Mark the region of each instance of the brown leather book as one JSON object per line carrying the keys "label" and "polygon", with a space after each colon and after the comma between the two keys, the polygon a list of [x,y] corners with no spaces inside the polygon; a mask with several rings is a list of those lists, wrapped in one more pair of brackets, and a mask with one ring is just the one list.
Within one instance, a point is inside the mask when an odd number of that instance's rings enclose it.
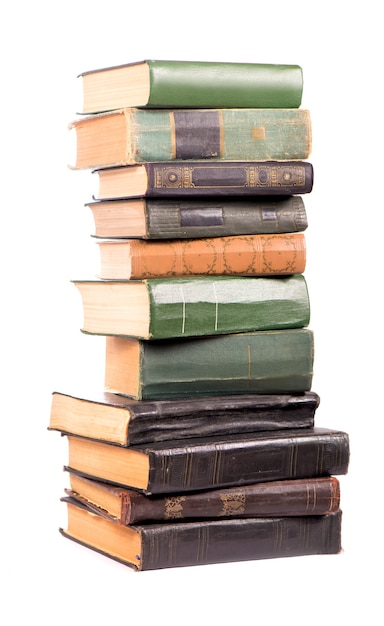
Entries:
{"label": "brown leather book", "polygon": [[232,517],[286,516],[301,515],[323,515],[339,510],[340,500],[340,484],[336,477],[307,478],[295,480],[274,481],[243,486],[173,494],[166,496],[148,496],[133,490],[126,489],[90,479],[70,471],[69,476],[70,489],[65,489],[67,496],[85,503],[89,508],[111,520],[115,520],[124,525],[129,525],[144,522],[201,519]]}
{"label": "brown leather book", "polygon": [[95,513],[83,504],[73,500],[66,501],[68,517],[67,529],[60,528],[62,535],[87,547],[133,568],[138,571],[187,566],[305,555],[318,554],[338,554],[341,549],[341,511],[319,516],[312,515],[298,516],[220,519],[124,526]]}

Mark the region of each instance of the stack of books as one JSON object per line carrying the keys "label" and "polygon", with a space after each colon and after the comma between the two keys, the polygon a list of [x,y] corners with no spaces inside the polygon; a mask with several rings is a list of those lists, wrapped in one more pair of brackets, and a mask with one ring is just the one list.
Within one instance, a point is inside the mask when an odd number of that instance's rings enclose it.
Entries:
{"label": "stack of books", "polygon": [[312,137],[309,111],[301,108],[303,81],[300,66],[170,61],[149,61],[83,73],[83,110],[69,128],[75,139],[74,169],[90,169],[99,187],[88,206],[93,214],[101,264],[94,277],[72,281],[80,294],[84,315],[82,332],[105,337],[105,387],[89,395],[60,391],[53,392],[49,428],[68,437],[67,488],[62,498],[68,509],[68,526],[60,531],[66,537],[139,570],[312,554],[338,553],[341,549],[340,475],[348,473],[349,441],[347,433],[314,425],[320,398],[312,389],[314,337],[309,327],[310,305],[305,277],[307,216],[302,195],[312,192],[313,168],[308,161]]}

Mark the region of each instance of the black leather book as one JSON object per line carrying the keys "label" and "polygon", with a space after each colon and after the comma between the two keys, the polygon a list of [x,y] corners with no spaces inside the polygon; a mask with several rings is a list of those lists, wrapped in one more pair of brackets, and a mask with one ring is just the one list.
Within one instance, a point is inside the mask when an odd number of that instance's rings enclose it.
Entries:
{"label": "black leather book", "polygon": [[151,524],[132,526],[123,526],[94,513],[81,503],[66,498],[68,513],[68,528],[59,530],[64,536],[92,549],[132,567],[138,571],[239,561],[318,554],[337,554],[341,549],[341,512],[332,513],[322,516],[270,517],[262,518],[212,520]]}
{"label": "black leather book", "polygon": [[75,394],[53,392],[52,398],[49,429],[125,446],[167,440],[240,433],[298,428],[308,428],[313,426],[315,413],[320,401],[319,396],[313,391],[300,394],[250,394],[235,396],[193,397],[182,399],[152,401],[136,400],[108,392]]}
{"label": "black leather book", "polygon": [[127,487],[135,488],[148,494],[173,493],[256,483],[266,481],[346,474],[349,461],[349,436],[341,431],[324,428],[307,428],[253,433],[223,435],[219,437],[204,437],[185,440],[175,440],[132,446],[127,448],[75,436],[68,436],[69,460],[67,467],[86,476]]}

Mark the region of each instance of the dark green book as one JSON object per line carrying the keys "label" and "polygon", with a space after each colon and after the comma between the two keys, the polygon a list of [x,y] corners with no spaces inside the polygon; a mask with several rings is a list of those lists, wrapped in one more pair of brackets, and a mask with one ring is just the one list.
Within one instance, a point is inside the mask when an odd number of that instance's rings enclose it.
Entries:
{"label": "dark green book", "polygon": [[188,338],[151,341],[113,336],[106,336],[105,390],[139,399],[171,399],[179,397],[189,397],[254,393],[270,394],[279,393],[300,393],[310,390],[312,382],[314,350],[313,331],[302,328]]}
{"label": "dark green book", "polygon": [[177,239],[232,236],[246,234],[271,234],[301,232],[307,229],[308,223],[304,202],[301,196],[290,196],[286,198],[265,198],[261,197],[233,198],[224,196],[220,198],[210,197],[196,200],[192,198],[141,198],[118,200],[89,202],[85,206],[91,210],[95,225],[94,236],[109,239],[118,238]]}
{"label": "dark green book", "polygon": [[310,306],[307,285],[303,274],[284,277],[214,277],[208,276],[181,278],[168,278],[140,280],[110,280],[73,281],[80,293],[83,306],[83,332],[94,334],[116,335],[146,339],[155,339],[226,334],[249,331],[303,327],[308,325],[310,317]]}

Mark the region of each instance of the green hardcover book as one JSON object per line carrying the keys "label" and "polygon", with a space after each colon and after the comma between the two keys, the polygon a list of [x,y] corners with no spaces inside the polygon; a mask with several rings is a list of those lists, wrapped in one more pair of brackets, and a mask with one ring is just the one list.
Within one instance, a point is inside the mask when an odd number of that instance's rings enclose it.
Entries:
{"label": "green hardcover book", "polygon": [[181,397],[220,395],[232,395],[248,393],[299,393],[311,390],[314,350],[313,332],[307,328],[296,329],[261,331],[223,335],[152,341],[110,336],[106,336],[105,390],[139,399],[169,399]]}
{"label": "green hardcover book", "polygon": [[253,108],[294,108],[300,106],[303,92],[303,72],[300,66],[292,64],[274,64],[164,60],[145,60],[140,62],[123,64],[119,66],[96,69],[80,74],[83,94],[82,113],[96,113],[125,107],[174,108],[179,107],[202,108],[248,107]]}
{"label": "green hardcover book", "polygon": [[176,440],[131,446],[127,448],[77,436],[67,435],[68,459],[67,468],[86,477],[124,487],[137,489],[148,495],[174,494],[186,492],[194,492],[233,486],[242,486],[273,481],[347,474],[349,463],[349,435],[333,428],[316,428],[268,431]]}
{"label": "green hardcover book", "polygon": [[226,334],[238,332],[301,327],[309,325],[310,307],[307,285],[303,274],[285,277],[212,277],[208,276],[181,278],[134,280],[108,280],[74,281],[82,300],[84,319],[82,330],[90,334],[116,335],[149,339],[167,339],[182,337]]}
{"label": "green hardcover book", "polygon": [[143,162],[204,159],[215,160],[254,160],[258,161],[281,160],[306,160],[311,152],[311,123],[309,111],[305,109],[233,109],[197,110],[159,110],[129,108],[97,115],[77,118],[70,126],[75,138],[75,154],[71,167],[78,169],[130,165]]}
{"label": "green hardcover book", "polygon": [[127,527],[106,519],[76,500],[62,498],[66,503],[68,518],[68,527],[59,529],[63,536],[88,548],[139,571],[188,566],[321,554],[338,554],[341,550],[341,511],[321,516],[271,517],[245,519],[239,518],[220,520],[204,520],[189,522],[146,524]]}
{"label": "green hardcover book", "polygon": [[95,226],[93,237],[112,239],[118,238],[167,239],[176,239],[232,236],[246,234],[272,234],[300,232],[307,229],[308,223],[304,202],[301,196],[291,196],[286,198],[237,198],[225,197],[217,198],[183,199],[141,198],[106,201],[93,201],[84,205],[91,210]]}

